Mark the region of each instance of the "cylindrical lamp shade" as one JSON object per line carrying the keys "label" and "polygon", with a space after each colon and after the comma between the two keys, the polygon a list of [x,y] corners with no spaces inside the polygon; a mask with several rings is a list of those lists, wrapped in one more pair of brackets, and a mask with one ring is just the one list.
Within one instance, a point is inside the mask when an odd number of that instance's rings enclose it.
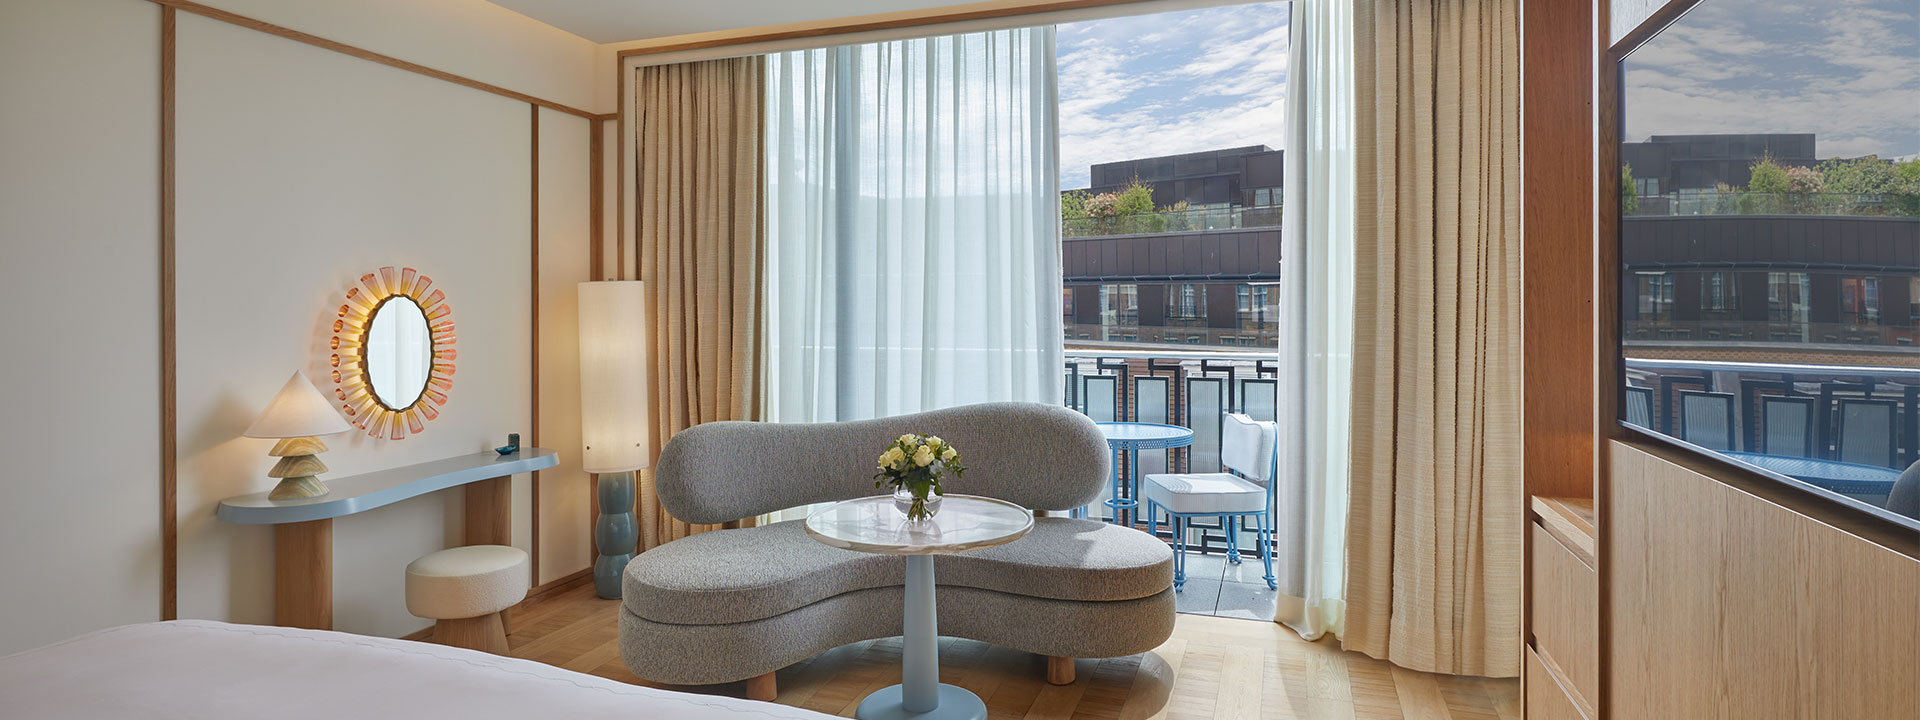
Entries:
{"label": "cylindrical lamp shade", "polygon": [[644,285],[641,281],[581,282],[578,287],[578,315],[583,454],[583,470],[592,473],[616,473],[640,469],[649,465],[650,440],[648,424],[647,339]]}

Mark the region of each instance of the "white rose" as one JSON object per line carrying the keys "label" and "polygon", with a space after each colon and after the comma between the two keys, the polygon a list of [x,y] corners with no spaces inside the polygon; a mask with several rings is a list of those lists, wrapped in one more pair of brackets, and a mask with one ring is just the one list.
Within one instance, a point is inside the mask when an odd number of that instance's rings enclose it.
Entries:
{"label": "white rose", "polygon": [[942,460],[950,463],[958,457],[958,452],[949,446],[941,455]]}
{"label": "white rose", "polygon": [[917,438],[912,434],[904,434],[896,440],[900,443],[910,445],[914,443]]}
{"label": "white rose", "polygon": [[913,457],[913,461],[916,466],[924,467],[933,462],[934,456],[930,447],[922,445],[915,453]]}
{"label": "white rose", "polygon": [[944,444],[943,440],[937,436],[930,436],[925,440],[929,445],[939,446]]}

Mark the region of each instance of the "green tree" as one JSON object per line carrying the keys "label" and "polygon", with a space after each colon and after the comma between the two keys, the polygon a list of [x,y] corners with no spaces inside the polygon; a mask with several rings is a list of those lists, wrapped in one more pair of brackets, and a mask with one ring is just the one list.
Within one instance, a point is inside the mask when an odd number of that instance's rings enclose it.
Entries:
{"label": "green tree", "polygon": [[1152,188],[1136,178],[1128,186],[1117,193],[1115,209],[1115,215],[1126,216],[1154,213],[1155,209],[1152,196]]}
{"label": "green tree", "polygon": [[1639,203],[1634,177],[1630,164],[1623,164],[1621,178],[1621,211],[1623,215],[1632,215],[1637,211]]}
{"label": "green tree", "polygon": [[1748,185],[1749,191],[1761,193],[1787,193],[1791,183],[1785,168],[1778,164],[1769,152],[1750,166],[1750,179]]}
{"label": "green tree", "polygon": [[1090,193],[1086,190],[1070,190],[1061,194],[1061,216],[1063,220],[1079,219],[1088,217],[1087,203]]}

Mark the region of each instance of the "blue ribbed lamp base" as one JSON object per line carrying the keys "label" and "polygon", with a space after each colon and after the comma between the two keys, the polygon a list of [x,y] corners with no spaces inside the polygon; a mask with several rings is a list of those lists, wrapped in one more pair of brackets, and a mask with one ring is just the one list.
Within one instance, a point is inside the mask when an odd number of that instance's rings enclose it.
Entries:
{"label": "blue ribbed lamp base", "polygon": [[622,595],[622,578],[626,566],[633,556],[639,538],[637,519],[633,511],[635,472],[599,474],[597,488],[600,512],[596,520],[594,532],[595,546],[599,554],[594,565],[594,579],[597,596],[606,599],[619,599]]}

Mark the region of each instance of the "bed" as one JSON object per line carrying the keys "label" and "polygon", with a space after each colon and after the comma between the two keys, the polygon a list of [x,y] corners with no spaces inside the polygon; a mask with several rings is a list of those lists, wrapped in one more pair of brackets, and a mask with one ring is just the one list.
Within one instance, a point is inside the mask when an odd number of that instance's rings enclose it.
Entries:
{"label": "bed", "polygon": [[0,659],[0,714],[11,720],[54,718],[328,718],[497,718],[636,719],[817,720],[829,716],[779,705],[641,687],[532,662],[419,642],[320,631],[184,620],[114,627]]}

